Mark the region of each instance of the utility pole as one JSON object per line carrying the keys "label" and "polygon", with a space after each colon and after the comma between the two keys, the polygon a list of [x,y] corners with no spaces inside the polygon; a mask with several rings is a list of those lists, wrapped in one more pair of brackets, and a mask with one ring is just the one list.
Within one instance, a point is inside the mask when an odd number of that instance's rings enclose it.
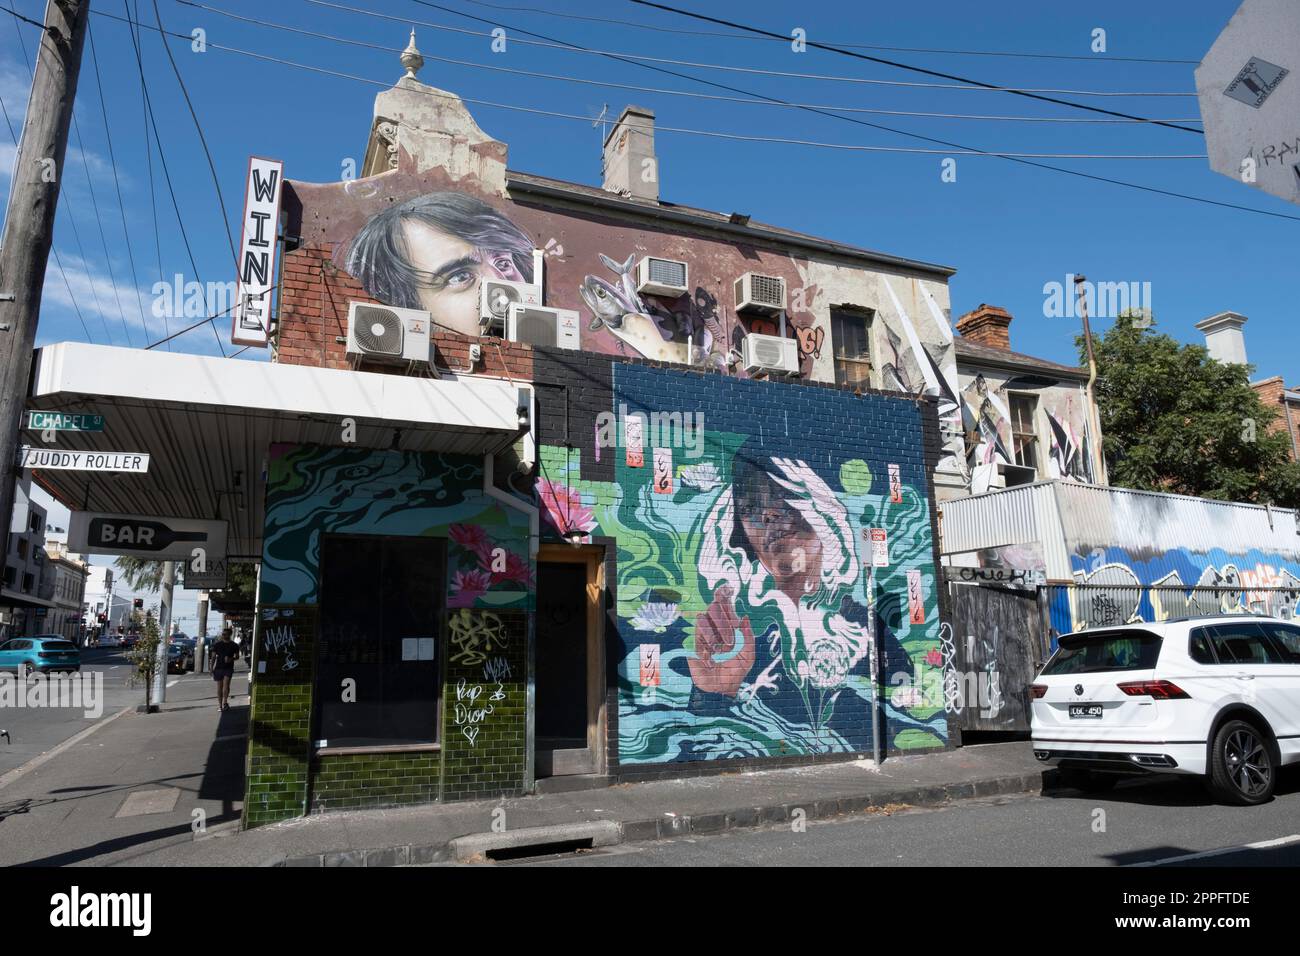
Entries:
{"label": "utility pole", "polygon": [[17,152],[3,237],[0,241],[0,521],[7,525],[12,512],[19,437],[25,408],[44,278],[52,242],[54,223],[89,13],[89,0],[48,0],[25,122]]}
{"label": "utility pole", "polygon": [[154,684],[151,696],[152,702],[158,704],[164,703],[167,680],[168,649],[171,627],[173,592],[176,576],[176,562],[170,560],[163,562],[163,571],[158,626],[162,636],[157,649]]}
{"label": "utility pole", "polygon": [[204,671],[204,656],[207,644],[207,624],[209,604],[209,593],[205,591],[200,591],[197,608],[198,619],[195,649],[194,668],[197,674]]}
{"label": "utility pole", "polygon": [[1093,478],[1100,484],[1108,484],[1108,475],[1102,445],[1099,411],[1097,406],[1095,386],[1097,375],[1097,369],[1087,307],[1087,301],[1085,285],[1086,277],[1076,273],[1074,280],[1078,297],[1078,307],[1081,318],[1086,345],[1089,369],[1089,377],[1087,385],[1088,405],[1086,410],[1087,427],[1092,436],[1090,451],[1094,454],[1098,472]]}

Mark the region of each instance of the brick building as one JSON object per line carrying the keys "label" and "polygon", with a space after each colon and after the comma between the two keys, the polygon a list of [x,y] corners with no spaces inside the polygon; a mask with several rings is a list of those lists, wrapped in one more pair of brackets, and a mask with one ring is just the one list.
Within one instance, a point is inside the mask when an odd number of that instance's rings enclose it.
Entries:
{"label": "brick building", "polygon": [[[361,179],[331,184],[284,182],[281,287],[271,346],[276,368],[333,369],[341,388],[365,380],[430,390],[452,383],[493,382],[519,390],[517,432],[471,451],[473,436],[421,450],[405,411],[388,403],[390,440],[349,441],[345,423],[332,440],[278,442],[268,450],[245,821],[249,826],[315,811],[524,793],[569,776],[605,782],[871,755],[943,748],[952,744],[938,683],[944,652],[936,572],[935,485],[959,495],[968,482],[946,282],[953,270],[762,225],[745,216],[679,206],[660,198],[652,112],[629,106],[608,135],[600,188],[511,171],[505,145],[483,133],[457,97],[408,76],[378,97]],[[412,360],[406,342],[427,335],[432,348]]]}

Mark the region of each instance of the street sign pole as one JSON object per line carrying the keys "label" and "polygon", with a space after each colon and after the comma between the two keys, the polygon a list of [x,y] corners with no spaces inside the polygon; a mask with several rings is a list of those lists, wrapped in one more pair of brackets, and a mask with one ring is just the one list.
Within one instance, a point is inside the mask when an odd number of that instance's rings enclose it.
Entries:
{"label": "street sign pole", "polygon": [[176,571],[175,561],[165,561],[163,569],[160,609],[158,622],[161,638],[157,650],[152,701],[158,704],[164,703],[167,680],[168,646],[168,638],[170,630],[173,595]]}
{"label": "street sign pole", "polygon": [[195,650],[194,667],[196,673],[202,673],[204,669],[204,655],[207,643],[207,623],[209,604],[209,596],[207,591],[202,591],[199,596],[198,605],[198,621]]}

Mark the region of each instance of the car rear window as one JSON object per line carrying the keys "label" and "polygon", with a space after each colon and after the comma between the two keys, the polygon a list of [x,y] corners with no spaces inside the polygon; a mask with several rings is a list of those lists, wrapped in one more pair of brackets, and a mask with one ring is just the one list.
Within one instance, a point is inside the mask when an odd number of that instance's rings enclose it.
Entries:
{"label": "car rear window", "polygon": [[1042,675],[1085,673],[1111,671],[1148,670],[1155,667],[1162,641],[1158,635],[1146,631],[1127,630],[1088,632],[1061,637],[1057,651],[1043,669]]}
{"label": "car rear window", "polygon": [[45,650],[58,651],[75,650],[76,648],[72,642],[65,640],[43,640],[42,645]]}

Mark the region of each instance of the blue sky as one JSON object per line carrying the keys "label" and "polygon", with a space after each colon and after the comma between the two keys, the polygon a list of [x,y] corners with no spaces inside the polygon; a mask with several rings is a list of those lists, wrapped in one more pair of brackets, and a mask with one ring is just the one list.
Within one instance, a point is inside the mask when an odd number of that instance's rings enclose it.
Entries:
{"label": "blue sky", "polygon": [[[1044,285],[1077,270],[1102,281],[1149,282],[1158,327],[1185,341],[1201,342],[1193,322],[1229,308],[1250,316],[1245,342],[1259,377],[1279,374],[1299,384],[1294,330],[1300,223],[1172,199],[980,157],[958,157],[956,182],[941,181],[941,156],[868,153],[659,133],[662,196],[675,202],[750,214],[756,219],[895,254],[948,264],[959,270],[951,283],[954,317],[985,301],[1011,310],[1013,348],[1071,364],[1077,319],[1044,317]],[[836,143],[926,147],[901,136],[795,110],[607,88],[440,62],[433,56],[607,82],[728,95],[718,90],[608,59],[522,44],[521,28],[591,47],[639,55],[790,72],[923,82],[927,78],[814,50],[795,54],[787,44],[653,31],[529,12],[523,7],[686,30],[722,30],[621,0],[595,4],[560,0],[440,1],[443,5],[493,22],[482,23],[406,0],[337,0],[398,19],[352,13],[299,0],[211,0],[215,8],[399,50],[411,24],[427,60],[420,79],[468,98],[584,116],[634,102],[654,108],[660,125]],[[733,2],[680,1],[679,5],[786,33],[799,26],[811,40],[928,48],[1070,54],[1082,60],[867,51],[1000,85],[1074,90],[1194,93],[1193,65],[1118,61],[1113,56],[1199,61],[1234,11],[1238,0],[1097,1],[1073,5],[1036,2],[817,3]],[[153,282],[178,273],[194,278],[154,156],[161,249],[155,249],[139,81],[127,27],[98,13],[91,16],[136,272],[132,283],[89,48],[76,105],[80,135],[70,154],[55,240],[93,341],[140,344],[163,335],[162,321],[149,315]],[[349,158],[359,165],[379,87],[172,41],[208,141],[230,215],[236,218],[249,154],[283,158],[290,179],[336,181]],[[156,32],[144,31],[144,68],[178,199],[203,281],[232,279],[233,270],[208,167]],[[863,115],[866,120],[983,149],[1034,152],[1192,154],[1205,152],[1202,136],[1131,124],[1058,124]],[[798,102],[893,110],[1082,118],[1091,115],[1002,93],[886,86],[669,67],[755,92]],[[164,22],[177,33],[203,27],[209,41],[391,84],[400,74],[395,54],[238,22],[175,0],[157,0]],[[588,183],[600,180],[600,131],[587,123],[470,104],[481,126],[509,144],[512,168]],[[1212,173],[1204,160],[1059,160],[1062,166],[1295,217],[1300,209]],[[13,22],[0,22],[0,94],[11,118],[21,123],[29,77]],[[1194,119],[1200,115],[1194,96],[1073,98],[1158,119]],[[86,338],[52,264],[39,341]],[[428,22],[484,33],[497,23],[507,30],[506,52],[492,53],[489,38],[439,30]],[[201,328],[175,341],[178,349],[216,353],[212,332]],[[8,178],[13,146],[0,126],[0,176]],[[44,2],[11,0],[20,13],[39,19]],[[145,22],[153,24],[153,0],[127,0]],[[1092,30],[1106,29],[1107,55],[1091,54]],[[87,172],[102,216],[107,256],[87,187]],[[122,0],[98,0],[94,9],[121,16]],[[30,55],[38,37],[34,27],[18,24]],[[138,287],[145,309],[143,324],[134,297]]]}

